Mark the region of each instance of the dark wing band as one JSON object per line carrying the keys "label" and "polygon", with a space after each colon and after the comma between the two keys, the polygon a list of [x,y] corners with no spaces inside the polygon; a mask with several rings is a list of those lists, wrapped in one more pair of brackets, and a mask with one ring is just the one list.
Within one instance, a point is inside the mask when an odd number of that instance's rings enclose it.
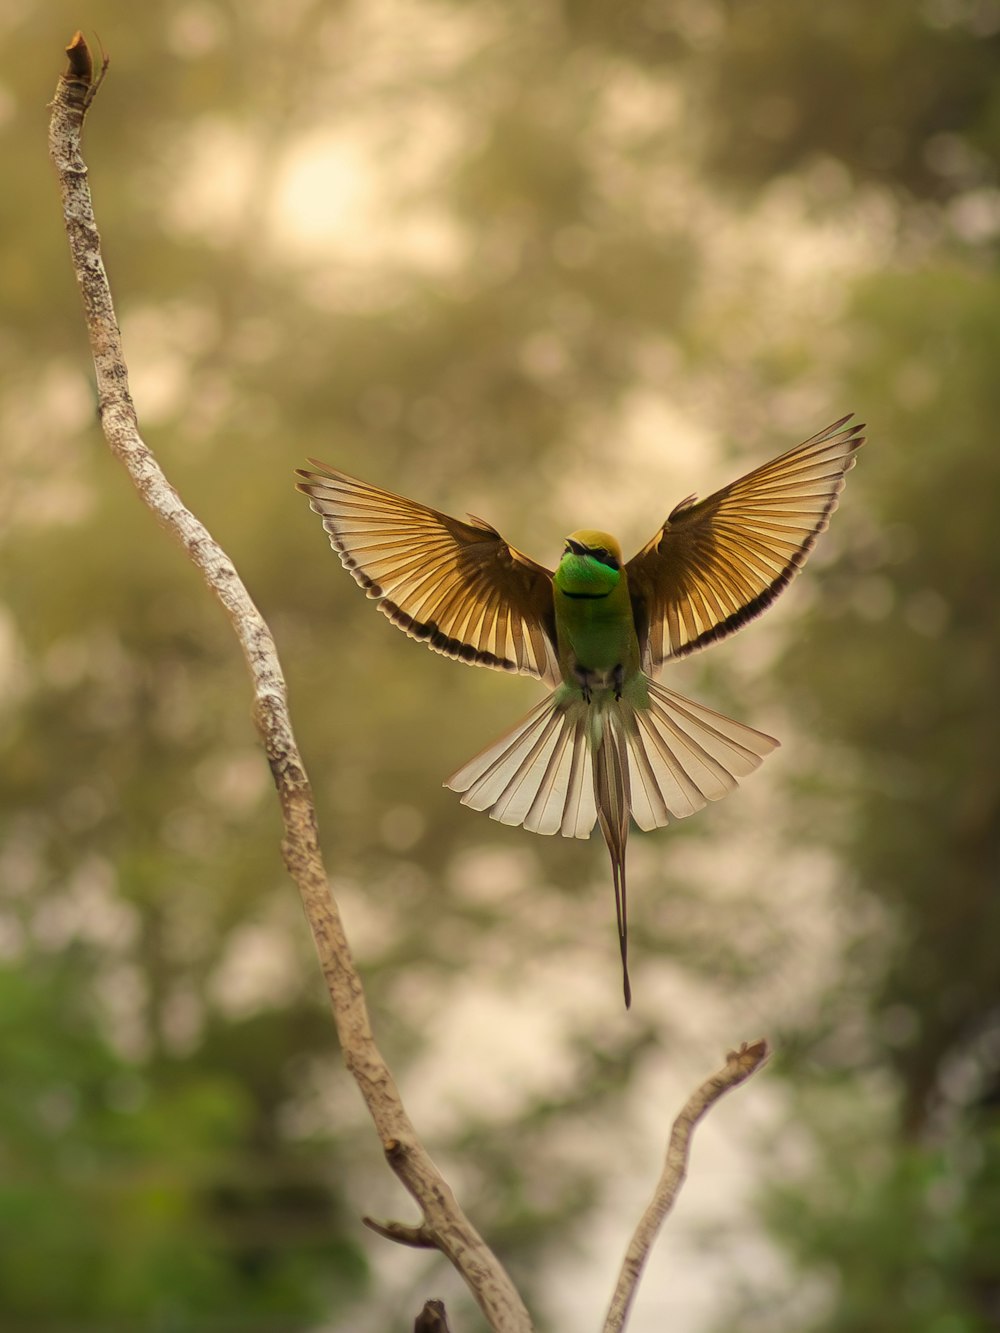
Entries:
{"label": "dark wing band", "polygon": [[469,663],[539,677],[554,685],[558,682],[551,572],[509,546],[492,527],[478,519],[468,523],[377,488],[310,458],[317,471],[298,470],[297,488],[307,494],[345,568],[394,624],[438,653]]}
{"label": "dark wing band", "polygon": [[847,426],[849,416],[700,502],[679,504],[650,542],[626,566],[644,667],[651,672],[669,658],[681,657],[729,634],[763,611],[789,582],[828,523],[856,451],[864,442],[863,425]]}

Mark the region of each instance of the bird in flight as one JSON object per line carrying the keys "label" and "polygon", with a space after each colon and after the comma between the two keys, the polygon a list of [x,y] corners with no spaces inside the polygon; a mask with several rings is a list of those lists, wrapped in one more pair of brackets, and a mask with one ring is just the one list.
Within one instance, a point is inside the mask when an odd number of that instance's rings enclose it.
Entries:
{"label": "bird in flight", "polygon": [[550,693],[517,725],[454,773],[445,783],[465,804],[503,823],[541,833],[586,838],[598,822],[611,857],[626,1007],[632,1002],[627,957],[626,843],[631,818],[643,831],[661,827],[726,795],[779,744],[775,739],[666,688],[655,679],[662,667],[734,632],[768,607],[800,568],[829,519],[864,436],[848,416],[699,502],[690,496],[675,507],[647,544],[626,562],[613,535],[585,528],[568,536],[554,572],[513,548],[488,522],[470,515],[466,522],[379,488],[312,459],[313,470],[298,469],[298,486],[309,498],[345,568],[392,623],[440,654],[468,663],[537,677],[550,687]]}

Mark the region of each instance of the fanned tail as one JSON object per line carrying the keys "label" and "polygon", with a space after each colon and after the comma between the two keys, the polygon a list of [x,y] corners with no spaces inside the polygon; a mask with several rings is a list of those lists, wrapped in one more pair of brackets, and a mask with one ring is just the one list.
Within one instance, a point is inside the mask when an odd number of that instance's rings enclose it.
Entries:
{"label": "fanned tail", "polygon": [[586,704],[579,691],[558,687],[512,729],[447,779],[444,785],[461,794],[462,804],[487,812],[495,820],[543,834],[587,838],[598,820],[611,858],[626,1008],[632,1003],[627,961],[627,893],[625,859],[630,815],[644,831],[666,825],[673,818],[684,818],[735,789],[738,779],[752,772],[779,743],[773,738],[639,676],[620,701],[605,692]]}

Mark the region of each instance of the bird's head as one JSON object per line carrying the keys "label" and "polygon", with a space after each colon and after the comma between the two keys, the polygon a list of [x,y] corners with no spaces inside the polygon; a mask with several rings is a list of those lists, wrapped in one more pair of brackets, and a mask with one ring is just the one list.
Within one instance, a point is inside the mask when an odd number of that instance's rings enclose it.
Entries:
{"label": "bird's head", "polygon": [[616,539],[609,534],[594,530],[580,530],[567,537],[560,563],[555,575],[557,587],[574,596],[603,595],[616,585],[621,577],[622,557],[621,549]]}
{"label": "bird's head", "polygon": [[601,531],[585,529],[576,531],[566,539],[563,556],[571,554],[590,558],[613,569],[620,569],[622,564],[622,552],[618,541],[610,534]]}

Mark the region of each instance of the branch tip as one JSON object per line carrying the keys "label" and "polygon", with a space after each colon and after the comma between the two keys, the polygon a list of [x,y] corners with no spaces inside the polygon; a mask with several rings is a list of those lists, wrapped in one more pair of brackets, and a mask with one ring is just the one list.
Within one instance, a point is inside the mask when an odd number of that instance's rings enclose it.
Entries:
{"label": "branch tip", "polygon": [[740,1079],[746,1078],[764,1063],[770,1054],[768,1043],[764,1037],[748,1043],[744,1041],[737,1050],[731,1050],[727,1053],[726,1060],[728,1066],[736,1066]]}
{"label": "branch tip", "polygon": [[101,43],[102,58],[99,72],[95,79],[93,54],[82,32],[78,29],[65,49],[68,63],[61,80],[72,87],[68,92],[68,100],[85,113],[96,96],[105,78],[111,59],[105,52]]}
{"label": "branch tip", "polygon": [[66,77],[83,82],[89,86],[93,80],[93,59],[88,45],[82,32],[78,29],[65,49],[68,62]]}
{"label": "branch tip", "polygon": [[450,1333],[444,1303],[439,1300],[431,1299],[426,1302],[414,1325],[414,1333]]}

